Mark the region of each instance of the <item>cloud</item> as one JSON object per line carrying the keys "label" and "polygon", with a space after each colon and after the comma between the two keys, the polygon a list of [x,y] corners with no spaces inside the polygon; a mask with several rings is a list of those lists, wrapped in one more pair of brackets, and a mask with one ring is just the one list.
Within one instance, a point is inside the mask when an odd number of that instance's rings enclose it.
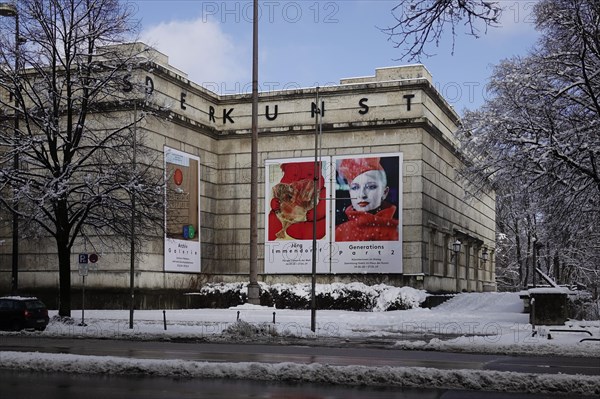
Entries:
{"label": "cloud", "polygon": [[220,25],[210,20],[200,18],[189,21],[171,21],[167,23],[161,23],[144,30],[141,35],[141,40],[168,55],[170,64],[188,74],[189,79],[214,91],[224,92],[234,88],[238,82],[246,82],[251,79],[250,64],[250,56],[246,46],[240,46],[221,30]]}

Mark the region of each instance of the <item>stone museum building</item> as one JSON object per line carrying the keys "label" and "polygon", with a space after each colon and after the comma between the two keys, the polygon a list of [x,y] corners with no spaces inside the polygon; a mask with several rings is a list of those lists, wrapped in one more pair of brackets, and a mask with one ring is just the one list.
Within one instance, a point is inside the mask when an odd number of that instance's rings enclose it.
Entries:
{"label": "stone museum building", "polygon": [[[458,115],[435,88],[432,76],[422,64],[367,70],[372,76],[341,79],[337,85],[260,92],[258,111],[258,244],[258,282],[273,283],[310,282],[312,251],[317,250],[317,283],[360,282],[371,284],[407,285],[434,293],[495,290],[495,193],[489,192],[470,197],[465,191],[466,183],[458,172],[465,161],[454,134],[460,121]],[[128,79],[136,84],[130,95],[161,111],[163,117],[149,116],[137,125],[137,132],[162,157],[168,194],[165,200],[168,216],[164,236],[148,238],[135,263],[135,283],[141,307],[168,306],[208,282],[248,282],[250,259],[250,211],[251,119],[252,99],[248,93],[218,94],[189,80],[185,73],[169,65],[167,56],[151,48],[143,53],[152,67],[133,69]],[[107,302],[128,296],[130,273],[129,253],[96,246],[93,254],[82,242],[72,253],[72,284],[75,291],[82,288],[78,270],[79,254],[91,255],[95,261],[86,279],[86,295]],[[24,293],[38,294],[58,291],[58,262],[54,242],[19,243],[19,290]],[[10,229],[5,231],[0,251],[0,294],[10,293],[11,267]],[[132,118],[132,108],[115,111],[119,118]],[[317,232],[316,246],[313,250],[313,224]],[[313,203],[316,186],[320,197]]]}

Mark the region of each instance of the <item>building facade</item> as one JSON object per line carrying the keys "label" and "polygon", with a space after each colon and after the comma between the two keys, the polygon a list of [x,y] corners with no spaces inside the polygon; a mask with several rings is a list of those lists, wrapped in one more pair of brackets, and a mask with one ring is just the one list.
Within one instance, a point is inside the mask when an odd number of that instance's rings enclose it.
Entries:
{"label": "building facade", "polygon": [[[309,282],[313,231],[317,231],[318,282],[360,282],[411,286],[434,292],[479,291],[495,289],[494,251],[495,231],[495,197],[493,191],[474,197],[465,195],[465,183],[456,173],[464,163],[454,135],[459,117],[435,89],[431,75],[422,64],[378,69],[373,76],[342,79],[339,85],[316,88],[293,88],[259,93],[259,186],[258,215],[259,235],[259,282]],[[123,85],[137,88],[129,94],[157,112],[136,126],[150,147],[163,154],[167,185],[167,219],[165,237],[150,237],[135,260],[135,280],[141,307],[174,306],[182,294],[196,290],[206,282],[248,281],[250,258],[250,183],[252,98],[247,94],[219,95],[190,81],[184,73],[169,65],[167,56],[153,50],[146,52],[151,67],[134,70]],[[94,247],[97,258],[86,279],[86,294],[105,305],[127,296],[130,274],[129,253]],[[19,285],[22,292],[55,292],[58,283],[56,254],[52,243],[23,243],[19,257]],[[360,225],[363,215],[353,214],[352,189],[359,174],[375,170],[384,176],[381,186],[385,203],[369,214],[385,210],[389,220],[369,234],[365,232],[374,224]],[[0,248],[0,292],[10,291],[10,234]],[[72,288],[79,289],[82,281],[77,270],[79,254],[89,254],[89,247],[83,243],[73,252]],[[112,111],[120,118],[133,118],[131,107]],[[458,239],[462,245],[457,256],[451,247]],[[312,204],[314,191],[320,197]]]}

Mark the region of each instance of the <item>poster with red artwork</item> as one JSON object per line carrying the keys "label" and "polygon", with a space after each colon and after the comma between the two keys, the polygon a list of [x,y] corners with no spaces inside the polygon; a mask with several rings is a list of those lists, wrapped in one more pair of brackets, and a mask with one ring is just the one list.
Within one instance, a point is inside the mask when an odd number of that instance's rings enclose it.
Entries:
{"label": "poster with red artwork", "polygon": [[318,273],[329,273],[330,253],[329,224],[329,202],[326,197],[330,191],[328,173],[329,162],[322,160],[315,163],[314,158],[295,158],[293,159],[267,160],[265,164],[265,273],[311,273],[313,261],[313,236],[316,237],[316,267]]}

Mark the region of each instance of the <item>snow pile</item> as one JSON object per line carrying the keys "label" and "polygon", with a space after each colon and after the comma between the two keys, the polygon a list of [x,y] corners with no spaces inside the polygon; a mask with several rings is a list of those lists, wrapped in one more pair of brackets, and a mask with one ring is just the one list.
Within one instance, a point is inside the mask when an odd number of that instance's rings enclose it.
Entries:
{"label": "snow pile", "polygon": [[482,391],[489,391],[588,395],[600,395],[600,380],[595,376],[567,375],[547,375],[478,370],[445,370],[415,367],[402,367],[334,366],[315,363],[311,364],[281,363],[274,364],[262,363],[216,363],[176,360],[134,359],[114,357],[35,353],[1,352],[0,359],[3,367],[17,370],[85,374],[97,373],[113,375],[140,375],[184,378],[225,379],[246,379],[283,382],[323,383],[350,386],[379,386],[422,387],[425,383],[428,388],[455,389],[468,389]]}
{"label": "snow pile", "polygon": [[256,339],[264,337],[270,337],[278,335],[277,329],[271,324],[267,323],[252,324],[242,320],[238,320],[237,322],[230,325],[224,330],[223,334],[228,341],[244,340],[246,338],[251,338]]}

